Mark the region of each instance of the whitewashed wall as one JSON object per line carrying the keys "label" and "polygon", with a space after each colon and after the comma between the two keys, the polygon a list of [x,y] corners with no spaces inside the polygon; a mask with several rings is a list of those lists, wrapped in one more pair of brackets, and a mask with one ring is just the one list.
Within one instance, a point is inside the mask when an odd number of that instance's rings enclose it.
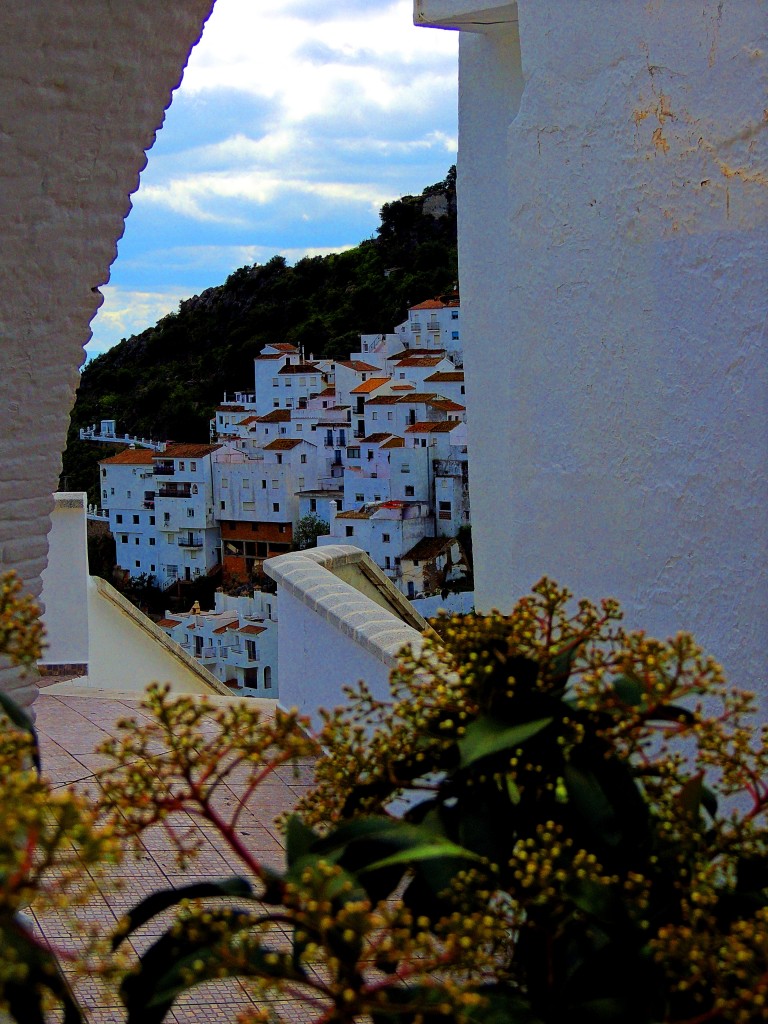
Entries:
{"label": "whitewashed wall", "polygon": [[78,674],[86,675],[89,658],[88,597],[88,567],[85,504],[86,494],[77,492],[58,492],[56,496],[49,537],[48,563],[42,575],[42,603],[45,607],[43,620],[46,631],[46,645],[41,662],[47,666],[71,666]]}
{"label": "whitewashed wall", "polygon": [[[190,52],[212,7],[212,0],[181,0],[172,4],[141,0],[116,5],[107,0],[50,0],[43,2],[0,4],[0,283],[0,513],[0,566],[17,568],[32,593],[39,594],[47,550],[46,538],[69,417],[90,322],[101,301],[97,287],[106,281],[140,172]],[[30,705],[37,687],[6,672],[0,676],[0,686]]]}
{"label": "whitewashed wall", "polygon": [[680,0],[672,3],[601,0],[521,0],[518,4],[473,0],[416,0],[416,21],[461,25],[460,66],[459,216],[462,322],[472,458],[470,477],[478,608],[507,607],[545,572],[583,595],[614,595],[624,601],[630,623],[664,635],[687,627],[724,663],[733,681],[760,688],[765,677],[768,604],[766,573],[766,308],[768,293],[768,133],[765,110],[768,69],[768,14],[765,3]]}

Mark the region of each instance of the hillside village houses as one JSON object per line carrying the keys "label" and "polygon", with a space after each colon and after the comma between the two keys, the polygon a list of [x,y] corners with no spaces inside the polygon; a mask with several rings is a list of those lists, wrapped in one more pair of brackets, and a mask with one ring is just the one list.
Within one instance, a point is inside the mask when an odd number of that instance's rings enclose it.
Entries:
{"label": "hillside village houses", "polygon": [[[312,515],[327,525],[328,533],[318,538],[318,545],[350,544],[365,550],[403,594],[412,599],[439,592],[468,573],[466,557],[456,537],[470,523],[467,434],[458,297],[451,295],[417,304],[392,334],[361,336],[361,349],[347,360],[314,359],[287,342],[267,345],[254,361],[254,390],[225,395],[211,422],[211,443],[134,446],[100,462],[102,506],[116,543],[116,562],[127,576],[150,575],[162,589],[222,570],[225,592],[266,584],[264,560],[291,550],[299,520]],[[259,668],[246,653],[262,649],[266,633],[241,644],[238,628],[223,622],[224,607],[186,619],[168,612],[165,630],[199,658],[205,650],[210,669],[224,681],[258,690]],[[118,440],[112,421],[105,421],[100,432],[95,426],[81,432],[84,440]],[[224,642],[224,635],[235,637],[238,657],[218,654],[233,646]],[[269,623],[277,619],[275,606],[265,618]],[[225,611],[233,622],[238,615],[229,605]]]}

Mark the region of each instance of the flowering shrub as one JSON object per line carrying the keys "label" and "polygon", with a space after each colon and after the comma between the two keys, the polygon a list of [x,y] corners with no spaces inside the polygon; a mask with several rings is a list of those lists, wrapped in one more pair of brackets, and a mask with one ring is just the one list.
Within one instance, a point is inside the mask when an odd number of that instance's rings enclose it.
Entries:
{"label": "flowering shrub", "polygon": [[[319,1024],[418,1024],[560,1024],[564,1021],[651,1024],[712,1024],[768,1020],[768,897],[766,749],[748,727],[754,701],[726,685],[720,668],[684,634],[663,643],[624,629],[616,602],[572,604],[569,593],[545,578],[510,614],[445,618],[439,623],[440,641],[426,639],[419,654],[404,653],[392,677],[390,699],[378,700],[360,683],[346,706],[329,713],[316,740],[295,713],[262,718],[252,704],[215,708],[153,688],[147,698],[151,722],[125,721],[121,739],[104,748],[115,764],[103,777],[106,834],[130,838],[159,823],[177,836],[180,860],[195,856],[177,825],[192,815],[212,826],[243,867],[240,877],[156,893],[129,913],[112,943],[116,949],[159,914],[176,907],[175,919],[120,982],[129,1024],[166,1021],[179,994],[203,981],[241,976],[264,998],[264,1011],[241,1020],[294,1019],[296,1002]],[[286,866],[280,871],[267,867],[251,849],[241,827],[249,795],[280,766],[304,758],[317,758],[315,787],[286,821]],[[243,803],[230,806],[219,794],[233,776],[246,783]]]}
{"label": "flowering shrub", "polygon": [[[109,829],[96,825],[94,812],[82,798],[67,790],[53,790],[51,784],[39,775],[39,760],[34,729],[28,716],[0,691],[0,717],[5,716],[0,729],[0,1007],[4,1006],[19,1024],[36,1024],[43,1021],[44,1006],[53,998],[63,1006],[67,1024],[77,1024],[83,1017],[58,962],[74,959],[73,951],[54,947],[34,931],[23,912],[32,902],[37,913],[52,909],[64,911],[86,900],[95,889],[99,867],[115,860],[119,853]],[[21,582],[10,572],[0,577],[0,650],[14,666],[32,667],[41,653],[42,633],[37,605],[21,593]],[[96,948],[95,937],[84,935],[85,947],[78,956],[85,964]]]}

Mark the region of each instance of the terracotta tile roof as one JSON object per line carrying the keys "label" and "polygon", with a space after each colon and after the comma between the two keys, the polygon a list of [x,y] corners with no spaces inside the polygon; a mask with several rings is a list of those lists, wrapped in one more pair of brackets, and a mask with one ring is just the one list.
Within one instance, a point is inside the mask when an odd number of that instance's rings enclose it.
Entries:
{"label": "terracotta tile roof", "polygon": [[421,561],[429,560],[434,558],[444,551],[446,547],[453,543],[453,539],[444,537],[424,537],[419,540],[410,550],[402,555],[402,559]]}
{"label": "terracotta tile roof", "polygon": [[250,416],[240,421],[239,425],[247,425],[258,421],[258,417],[254,416]]}
{"label": "terracotta tile roof", "polygon": [[231,629],[239,629],[239,620],[235,619],[211,631],[215,634],[222,634]]}
{"label": "terracotta tile roof", "polygon": [[269,413],[256,418],[259,423],[264,423],[291,422],[291,412],[287,409],[274,409]]}
{"label": "terracotta tile roof", "polygon": [[400,400],[400,396],[392,395],[383,395],[379,396],[374,396],[366,402],[366,406],[383,405],[391,405],[395,404]]}
{"label": "terracotta tile roof", "polygon": [[202,444],[180,443],[172,443],[167,446],[165,451],[161,453],[154,453],[154,458],[161,460],[185,458],[201,458],[210,454],[222,447],[220,444]]}
{"label": "terracotta tile roof", "polygon": [[441,355],[431,356],[432,357],[423,356],[411,357],[402,359],[396,363],[396,367],[426,367],[438,365],[445,357]]}
{"label": "terracotta tile roof", "polygon": [[336,389],[332,386],[328,386],[318,393],[317,398],[329,397],[335,397],[336,393]]}
{"label": "terracotta tile roof", "polygon": [[103,460],[99,460],[99,465],[151,465],[153,460],[157,453],[152,450],[146,449],[131,449],[129,448],[119,452],[115,455]]}
{"label": "terracotta tile roof", "polygon": [[446,304],[440,300],[434,299],[426,300],[421,303],[408,308],[415,310],[430,309],[440,309],[445,308]]}
{"label": "terracotta tile roof", "polygon": [[418,422],[406,428],[406,433],[426,433],[449,432],[461,425],[458,421],[450,421],[446,420],[435,422]]}
{"label": "terracotta tile roof", "polygon": [[415,387],[411,384],[398,384],[392,386],[392,390],[401,391],[413,391]]}
{"label": "terracotta tile roof", "polygon": [[313,374],[317,374],[319,370],[318,366],[314,363],[305,362],[296,364],[288,363],[280,368],[277,375]]}
{"label": "terracotta tile roof", "polygon": [[438,397],[435,392],[414,392],[407,395],[398,396],[397,401],[400,403],[413,403],[413,402],[425,404],[432,401]]}
{"label": "terracotta tile roof", "polygon": [[386,377],[382,378],[371,378],[368,380],[363,382],[350,390],[350,394],[360,394],[371,393],[390,381],[390,377]]}
{"label": "terracotta tile roof", "polygon": [[433,398],[428,404],[435,408],[445,411],[465,411],[466,407],[449,399],[441,398]]}
{"label": "terracotta tile roof", "polygon": [[405,446],[405,442],[402,437],[392,436],[388,441],[384,442],[381,446],[382,449],[386,449],[401,448]]}
{"label": "terracotta tile roof", "polygon": [[460,382],[464,382],[464,371],[438,371],[429,376],[424,378],[424,383]]}
{"label": "terracotta tile roof", "polygon": [[385,440],[392,435],[388,432],[376,432],[361,439],[359,443],[362,444],[378,444]]}
{"label": "terracotta tile roof", "polygon": [[225,411],[238,412],[245,411],[245,407],[243,405],[231,404],[223,405],[216,407],[216,411],[227,412]]}
{"label": "terracotta tile roof", "polygon": [[360,360],[338,360],[335,364],[357,371],[381,371],[381,367],[370,364]]}
{"label": "terracotta tile roof", "polygon": [[446,350],[442,348],[405,348],[400,352],[387,357],[390,360],[398,360],[414,356],[445,355]]}
{"label": "terracotta tile roof", "polygon": [[171,618],[163,618],[155,623],[160,627],[164,627],[171,628],[177,626],[181,624],[180,620],[178,620]]}
{"label": "terracotta tile roof", "polygon": [[279,353],[263,353],[253,357],[257,360],[274,360],[284,358],[283,354]]}
{"label": "terracotta tile roof", "polygon": [[303,443],[303,439],[295,438],[279,438],[264,446],[264,451],[279,451],[290,450]]}
{"label": "terracotta tile roof", "polygon": [[298,350],[296,346],[291,343],[284,342],[282,343],[272,343],[265,347],[271,348],[280,352],[297,352]]}
{"label": "terracotta tile roof", "polygon": [[245,634],[256,635],[262,633],[266,631],[266,627],[262,627],[251,624],[249,624],[240,628],[240,632]]}

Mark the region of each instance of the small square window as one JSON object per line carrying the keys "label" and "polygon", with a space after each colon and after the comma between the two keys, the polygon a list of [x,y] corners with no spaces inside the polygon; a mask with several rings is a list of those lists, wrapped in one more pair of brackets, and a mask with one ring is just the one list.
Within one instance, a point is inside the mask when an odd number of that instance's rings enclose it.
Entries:
{"label": "small square window", "polygon": [[354,527],[348,524],[345,528],[345,534],[348,538],[354,536]]}
{"label": "small square window", "polygon": [[116,514],[115,519],[116,523],[121,524],[123,521],[122,514]]}
{"label": "small square window", "polygon": [[178,468],[180,472],[185,470],[185,462],[181,459],[178,464]]}
{"label": "small square window", "polygon": [[155,564],[151,564],[150,567],[150,572],[155,572],[156,570],[156,566]]}
{"label": "small square window", "polygon": [[414,487],[412,486],[406,486],[405,489],[405,496],[408,497],[413,497],[415,492],[414,491]]}
{"label": "small square window", "polygon": [[220,509],[222,510],[226,510],[226,503],[223,499],[221,502],[220,500]]}
{"label": "small square window", "polygon": [[154,537],[150,537],[149,540],[149,546],[155,546],[156,542],[156,538]]}
{"label": "small square window", "polygon": [[390,534],[386,533],[385,533],[383,534],[382,535],[382,542],[385,543],[390,543],[390,538],[391,540]]}
{"label": "small square window", "polygon": [[280,511],[280,507],[279,503],[273,503],[272,506],[272,511],[276,513]]}
{"label": "small square window", "polygon": [[139,524],[140,520],[140,516],[136,514],[132,517],[134,525],[135,524]]}
{"label": "small square window", "polygon": [[196,462],[192,461],[190,464],[190,469],[191,473],[196,471]]}
{"label": "small square window", "polygon": [[127,535],[121,535],[120,539],[122,544],[123,543],[127,545],[128,539]]}
{"label": "small square window", "polygon": [[302,464],[306,464],[307,462],[307,455],[303,452],[300,456],[300,463]]}

